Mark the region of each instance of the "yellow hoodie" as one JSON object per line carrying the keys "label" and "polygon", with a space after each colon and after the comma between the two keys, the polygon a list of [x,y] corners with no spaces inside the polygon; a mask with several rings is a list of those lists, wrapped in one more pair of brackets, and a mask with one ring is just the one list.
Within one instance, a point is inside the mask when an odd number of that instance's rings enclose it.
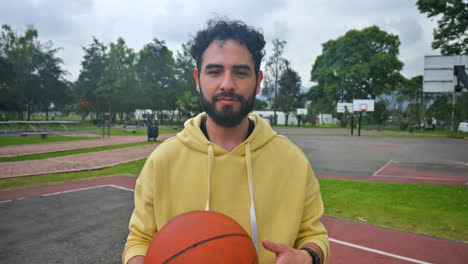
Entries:
{"label": "yellow hoodie", "polygon": [[[188,211],[209,209],[229,216],[241,224],[254,240],[263,238],[299,249],[306,244],[312,242],[320,246],[324,253],[326,264],[329,256],[329,245],[327,232],[320,220],[324,210],[318,182],[307,159],[300,149],[286,138],[278,135],[271,128],[267,122],[254,113],[248,116],[255,122],[255,128],[250,136],[241,144],[233,150],[229,152],[207,140],[200,128],[201,121],[207,116],[203,113],[185,122],[185,129],[175,137],[167,140],[158,147],[148,158],[137,181],[135,191],[135,208],[129,223],[130,231],[123,255],[124,264],[133,256],[144,255],[155,233],[174,217]],[[259,263],[275,263],[275,255],[262,247],[260,242],[258,249]],[[251,204],[251,194],[254,202]]]}

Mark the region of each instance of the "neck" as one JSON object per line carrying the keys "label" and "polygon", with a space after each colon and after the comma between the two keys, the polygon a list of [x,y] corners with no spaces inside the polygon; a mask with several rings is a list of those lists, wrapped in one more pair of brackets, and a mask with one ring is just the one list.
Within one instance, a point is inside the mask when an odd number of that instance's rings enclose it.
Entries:
{"label": "neck", "polygon": [[207,131],[210,141],[221,147],[229,152],[236,148],[238,146],[244,141],[246,137],[248,132],[249,124],[248,117],[244,118],[238,126],[232,127],[224,127],[217,125],[208,115],[207,119],[206,126]]}

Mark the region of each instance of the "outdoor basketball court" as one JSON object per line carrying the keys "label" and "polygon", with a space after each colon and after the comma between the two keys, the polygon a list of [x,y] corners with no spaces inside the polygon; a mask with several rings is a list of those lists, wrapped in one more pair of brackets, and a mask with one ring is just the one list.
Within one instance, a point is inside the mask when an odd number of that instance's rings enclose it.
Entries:
{"label": "outdoor basketball court", "polygon": [[308,158],[318,178],[339,178],[376,181],[390,181],[406,183],[443,184],[468,186],[468,141],[463,140],[440,138],[424,138],[362,137],[315,136],[293,135],[287,137],[300,147]]}
{"label": "outdoor basketball court", "polygon": [[[133,207],[133,189],[136,178],[124,176],[115,176],[47,186],[27,188],[21,190],[0,192],[0,233],[2,237],[0,244],[0,258],[8,263],[122,263],[120,259],[128,231],[127,226]],[[468,258],[468,245],[411,233],[359,223],[352,221],[326,216],[322,219],[329,232],[332,255],[330,263],[454,263],[465,263]]]}
{"label": "outdoor basketball court", "polygon": [[[133,207],[133,190],[136,178],[124,176],[114,176],[89,180],[79,181],[0,192],[0,258],[7,263],[121,263],[121,255],[128,232],[128,223]],[[436,138],[414,138],[322,136],[307,136],[303,130],[289,129],[296,134],[298,130],[303,135],[286,135],[302,149],[310,161],[318,178],[338,178],[377,181],[392,181],[410,183],[449,184],[467,186],[468,178],[468,158],[467,154],[468,141],[463,140]],[[410,233],[337,218],[324,216],[322,220],[329,231],[332,254],[330,264],[350,263],[468,263],[468,248],[467,244]]]}

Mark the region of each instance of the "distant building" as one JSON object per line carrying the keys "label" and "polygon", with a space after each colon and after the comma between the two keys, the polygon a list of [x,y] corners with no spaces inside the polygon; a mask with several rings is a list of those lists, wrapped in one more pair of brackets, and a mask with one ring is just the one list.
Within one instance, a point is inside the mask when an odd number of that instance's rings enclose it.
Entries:
{"label": "distant building", "polygon": [[[272,124],[274,113],[274,111],[270,111],[266,110],[264,111],[253,111],[253,113],[255,113],[267,120]],[[283,112],[278,111],[276,112],[277,116],[277,124],[280,125],[284,125],[286,124],[286,120],[285,113]],[[294,113],[289,115],[288,124],[289,125],[297,125],[298,122],[295,114]]]}
{"label": "distant building", "polygon": [[319,114],[317,118],[317,124],[325,125],[329,125],[331,124],[336,125],[338,122],[337,118],[333,118],[332,114]]}

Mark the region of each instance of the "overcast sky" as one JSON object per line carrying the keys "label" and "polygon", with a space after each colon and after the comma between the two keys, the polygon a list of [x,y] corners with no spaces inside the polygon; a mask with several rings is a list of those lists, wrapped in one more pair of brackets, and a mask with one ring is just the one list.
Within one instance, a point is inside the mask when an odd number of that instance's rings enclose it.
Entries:
{"label": "overcast sky", "polygon": [[200,29],[204,28],[208,19],[219,15],[242,20],[248,24],[263,30],[267,43],[267,57],[271,54],[271,40],[275,38],[286,40],[285,57],[290,60],[294,69],[299,72],[304,86],[311,87],[310,70],[317,56],[321,54],[321,44],[345,34],[349,29],[362,29],[369,26],[376,25],[388,32],[399,35],[401,43],[399,59],[404,63],[403,76],[412,77],[423,73],[424,55],[440,53],[431,49],[432,31],[436,24],[418,11],[415,0],[246,0],[229,1],[209,0],[120,0],[0,0],[0,24],[9,24],[21,32],[29,24],[35,25],[41,41],[53,41],[55,47],[62,47],[60,54],[64,61],[64,68],[70,73],[68,79],[74,81],[78,77],[83,54],[82,47],[90,44],[93,36],[107,44],[122,36],[128,46],[137,51],[154,38],[165,40],[169,48],[175,52]]}

